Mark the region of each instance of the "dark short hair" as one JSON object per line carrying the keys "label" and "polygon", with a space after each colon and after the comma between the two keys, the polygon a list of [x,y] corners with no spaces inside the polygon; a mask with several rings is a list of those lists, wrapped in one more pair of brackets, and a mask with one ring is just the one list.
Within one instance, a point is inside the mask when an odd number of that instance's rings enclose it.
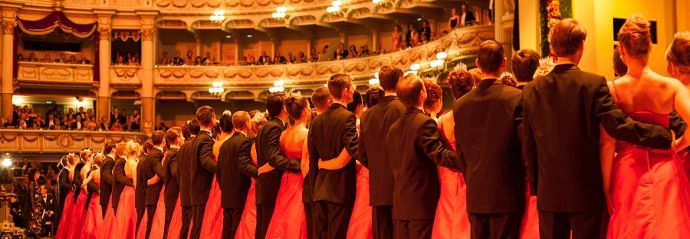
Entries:
{"label": "dark short hair", "polygon": [[344,89],[348,89],[352,86],[352,82],[350,76],[346,74],[339,73],[331,76],[327,83],[329,91],[334,98],[337,99],[342,99],[342,93]]}
{"label": "dark short hair", "polygon": [[173,127],[169,129],[168,129],[165,134],[165,138],[169,145],[177,142],[180,135],[177,133],[181,131],[181,128],[179,127]]}
{"label": "dark short hair", "polygon": [[355,113],[356,109],[360,106],[363,105],[363,100],[361,95],[362,94],[357,91],[354,91],[353,96],[353,101],[346,105],[349,112]]}
{"label": "dark short hair", "polygon": [[367,99],[366,104],[367,102],[367,107],[370,108],[382,101],[385,96],[385,93],[382,87],[378,86],[373,86],[367,91],[366,96],[367,94]]}
{"label": "dark short hair", "polygon": [[151,140],[154,145],[160,145],[163,141],[165,137],[165,133],[164,132],[160,130],[157,130],[153,132],[151,136]]}
{"label": "dark short hair", "polygon": [[207,126],[207,125],[211,125],[214,117],[215,117],[215,113],[213,108],[209,106],[202,106],[196,111],[195,118],[199,121],[200,125]]}
{"label": "dark short hair", "polygon": [[318,87],[313,93],[311,97],[313,103],[315,107],[320,108],[324,106],[332,97],[327,87]]}
{"label": "dark short hair", "polygon": [[385,66],[383,66],[379,71],[379,78],[380,84],[384,90],[388,91],[392,91],[395,90],[398,82],[403,75],[403,71],[399,68],[395,66],[389,65]]}
{"label": "dark short hair", "polygon": [[448,83],[451,89],[453,96],[457,99],[463,96],[470,91],[475,87],[475,83],[477,80],[475,75],[465,70],[454,70],[449,74],[448,79]]}
{"label": "dark short hair", "polygon": [[284,101],[285,95],[282,93],[273,93],[267,97],[266,104],[269,116],[271,117],[275,117],[281,114],[282,111],[284,106]]}
{"label": "dark short hair", "polygon": [[417,106],[420,102],[420,94],[424,89],[424,83],[419,77],[414,74],[408,74],[401,79],[398,83],[396,89],[396,93],[400,101],[407,107],[412,107]]}
{"label": "dark short hair", "polygon": [[587,34],[586,29],[582,26],[576,20],[568,18],[560,21],[552,27],[549,35],[549,39],[550,45],[552,52],[558,56],[566,56],[575,54],[579,48],[582,43],[586,40]]}
{"label": "dark short hair", "polygon": [[200,125],[198,120],[196,119],[192,119],[188,124],[189,130],[191,135],[196,135],[200,133]]}
{"label": "dark short hair", "polygon": [[494,40],[486,40],[480,44],[479,52],[478,56],[478,60],[481,70],[485,73],[499,73],[500,68],[503,63],[504,59],[504,50],[502,44]]}
{"label": "dark short hair", "polygon": [[228,113],[224,113],[219,120],[219,128],[221,131],[226,133],[232,131],[233,128],[232,115]]}
{"label": "dark short hair", "polygon": [[301,96],[290,96],[285,99],[285,106],[288,113],[290,117],[294,119],[298,119],[301,118],[304,111],[307,107],[308,106],[308,102],[306,98]]}
{"label": "dark short hair", "polygon": [[534,73],[535,73],[539,65],[540,56],[536,51],[529,49],[524,49],[517,52],[512,58],[511,63],[512,61],[513,74],[518,82],[529,82],[533,80]]}
{"label": "dark short hair", "polygon": [[114,142],[109,142],[104,145],[103,153],[105,154],[109,154],[112,153],[112,152],[115,148],[116,147],[116,143]]}

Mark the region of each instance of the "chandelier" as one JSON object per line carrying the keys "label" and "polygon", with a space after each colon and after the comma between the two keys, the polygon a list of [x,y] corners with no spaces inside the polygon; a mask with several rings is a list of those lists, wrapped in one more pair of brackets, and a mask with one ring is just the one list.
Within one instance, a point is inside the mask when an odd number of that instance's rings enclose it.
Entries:
{"label": "chandelier", "polygon": [[279,80],[274,82],[274,86],[270,88],[269,87],[269,92],[273,93],[282,92],[284,91],[284,82],[281,80]]}
{"label": "chandelier", "polygon": [[276,12],[272,13],[272,18],[277,19],[285,18],[286,17],[286,13],[287,9],[286,7],[278,7],[277,9],[276,7]]}
{"label": "chandelier", "polygon": [[380,83],[379,76],[379,72],[376,72],[374,75],[374,77],[370,79],[368,83],[369,83],[370,86],[379,85]]}
{"label": "chandelier", "polygon": [[215,22],[213,23],[221,24],[225,19],[225,11],[220,9],[216,10],[214,10],[213,15],[212,15],[209,17],[210,21]]}
{"label": "chandelier", "polygon": [[220,96],[225,90],[223,87],[223,82],[217,81],[212,83],[212,87],[209,88],[208,91],[211,94],[215,96]]}
{"label": "chandelier", "polygon": [[341,11],[341,10],[340,6],[342,5],[342,1],[338,0],[336,0],[332,2],[332,5],[327,8],[327,12],[329,13],[333,13]]}

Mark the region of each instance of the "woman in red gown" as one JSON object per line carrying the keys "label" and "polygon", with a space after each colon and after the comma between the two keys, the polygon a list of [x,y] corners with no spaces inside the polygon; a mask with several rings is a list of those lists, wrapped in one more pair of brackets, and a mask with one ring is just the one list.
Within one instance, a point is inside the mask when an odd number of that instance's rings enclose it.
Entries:
{"label": "woman in red gown", "polygon": [[99,154],[93,157],[94,166],[87,165],[91,169],[87,169],[90,171],[84,182],[85,188],[89,195],[87,199],[87,203],[83,218],[82,219],[84,223],[83,230],[79,236],[73,238],[95,239],[98,238],[103,222],[103,217],[100,202],[100,168],[96,165],[100,165],[105,157],[103,154]]}
{"label": "woman in red gown", "polygon": [[[612,214],[609,223],[608,238],[690,238],[690,186],[677,154],[672,150],[651,149],[612,139],[602,129],[602,142],[601,153],[604,187]],[[631,117],[637,121],[669,127],[669,113],[675,110],[685,121],[690,120],[690,94],[683,84],[674,79],[661,76],[651,70],[647,65],[649,54],[651,50],[650,23],[640,16],[630,16],[618,34],[621,50],[621,55],[628,68],[627,75],[609,83],[609,89],[618,105]],[[684,135],[674,143],[677,148],[688,147],[690,134],[687,130]]]}
{"label": "woman in red gown", "polygon": [[[690,32],[686,31],[675,34],[674,40],[668,51],[666,56],[668,64],[667,70],[670,75],[680,81],[686,88],[690,90],[690,50]],[[679,153],[680,158],[681,157],[688,178],[690,181],[690,149],[687,148]]]}
{"label": "woman in red gown", "polygon": [[[57,239],[64,238],[69,238],[69,234],[72,227],[72,220],[71,220],[75,206],[74,195],[73,189],[65,198],[62,214],[60,217],[60,222],[57,231],[55,235]],[[70,182],[74,182],[74,176],[75,167],[79,161],[79,157],[75,155],[71,154],[67,156],[67,160],[68,164],[64,166],[66,167],[69,173],[68,178]]]}
{"label": "woman in red gown", "polygon": [[133,141],[129,141],[125,147],[126,163],[124,169],[126,177],[133,179],[134,183],[134,187],[129,186],[125,186],[120,197],[120,200],[110,233],[100,236],[104,236],[101,238],[113,238],[111,239],[120,238],[135,238],[136,234],[136,226],[137,216],[135,206],[135,188],[138,184],[147,182],[137,182],[136,177],[136,169],[142,148],[139,144]]}
{"label": "woman in red gown", "polygon": [[[208,238],[213,239],[218,238],[222,238],[223,218],[223,210],[221,206],[221,190],[216,178],[214,176],[211,189],[204,213],[204,222],[201,229],[201,238]],[[219,151],[221,146],[233,133],[232,118],[230,111],[225,111],[219,121],[219,124],[221,132],[213,146],[213,151],[214,159],[217,163]]]}
{"label": "woman in red gown", "polygon": [[83,229],[84,223],[83,219],[86,205],[86,201],[88,194],[84,184],[86,174],[89,170],[91,166],[90,158],[83,152],[79,155],[81,155],[81,160],[75,167],[74,179],[73,182],[74,188],[76,188],[75,193],[76,200],[72,211],[72,215],[69,220],[71,224],[67,238],[78,238],[81,233]]}
{"label": "woman in red gown", "polygon": [[[248,191],[247,197],[239,225],[235,235],[235,239],[255,238],[256,216],[255,186],[256,180],[257,179],[253,178]],[[267,123],[267,120],[262,113],[257,113],[251,121],[251,131],[249,136],[252,141],[251,153],[252,163],[256,166],[258,165],[257,160],[257,154],[254,140],[258,131]]]}

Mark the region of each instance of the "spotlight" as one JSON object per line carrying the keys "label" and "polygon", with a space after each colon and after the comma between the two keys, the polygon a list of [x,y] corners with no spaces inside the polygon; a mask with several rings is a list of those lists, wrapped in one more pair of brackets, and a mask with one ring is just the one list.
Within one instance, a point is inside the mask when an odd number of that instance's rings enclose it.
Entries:
{"label": "spotlight", "polygon": [[12,166],[13,162],[13,161],[9,153],[6,153],[0,162],[0,166],[4,168],[8,168]]}

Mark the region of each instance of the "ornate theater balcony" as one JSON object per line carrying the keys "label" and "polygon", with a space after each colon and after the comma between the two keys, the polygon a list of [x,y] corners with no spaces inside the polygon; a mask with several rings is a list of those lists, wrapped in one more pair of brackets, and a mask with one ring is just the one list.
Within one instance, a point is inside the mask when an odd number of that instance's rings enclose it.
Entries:
{"label": "ornate theater balcony", "polygon": [[135,87],[141,85],[141,66],[119,65],[110,66],[110,84],[116,86],[133,86]]}
{"label": "ornate theater balcony", "polygon": [[5,129],[0,129],[0,151],[16,153],[69,153],[78,151],[84,148],[102,149],[105,143],[110,142],[125,142],[131,140],[139,142],[145,141],[147,136],[141,133],[127,132],[93,131],[73,131],[51,130],[27,130]]}
{"label": "ornate theater balcony", "polygon": [[49,85],[53,84],[68,85],[74,85],[91,86],[93,82],[93,65],[87,64],[73,64],[51,63],[25,62],[19,62],[18,77],[19,82],[24,85],[29,84]]}

